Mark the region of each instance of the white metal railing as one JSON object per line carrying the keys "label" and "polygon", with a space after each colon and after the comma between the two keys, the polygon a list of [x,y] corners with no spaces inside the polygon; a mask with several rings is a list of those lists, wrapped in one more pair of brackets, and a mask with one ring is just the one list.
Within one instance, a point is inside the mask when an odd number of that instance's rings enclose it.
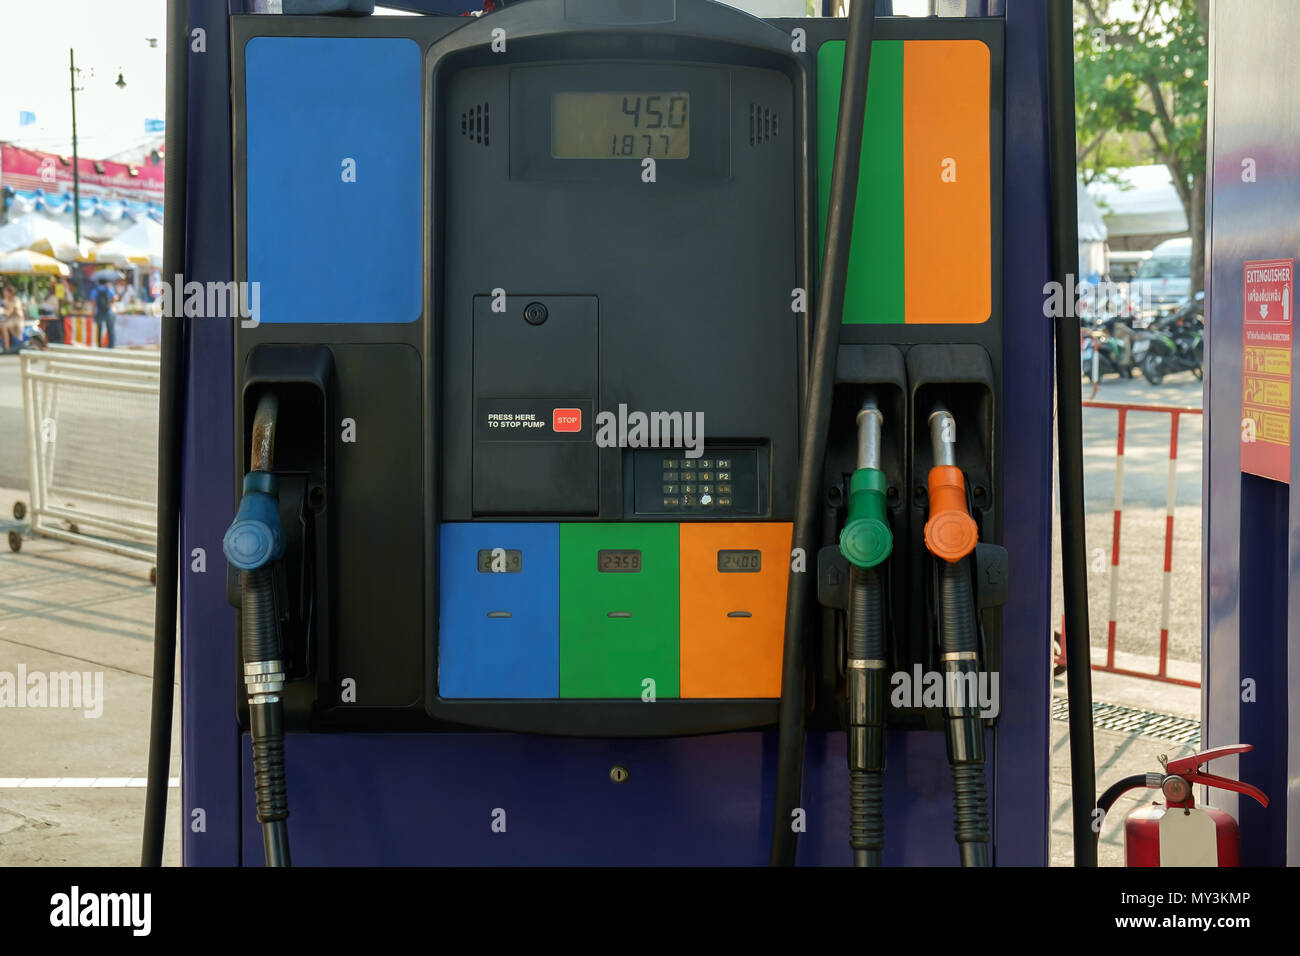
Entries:
{"label": "white metal railing", "polygon": [[158,351],[89,350],[81,347],[51,345],[47,350],[20,352],[30,497],[27,512],[32,534],[89,546],[153,562],[156,554],[156,495],[159,368]]}

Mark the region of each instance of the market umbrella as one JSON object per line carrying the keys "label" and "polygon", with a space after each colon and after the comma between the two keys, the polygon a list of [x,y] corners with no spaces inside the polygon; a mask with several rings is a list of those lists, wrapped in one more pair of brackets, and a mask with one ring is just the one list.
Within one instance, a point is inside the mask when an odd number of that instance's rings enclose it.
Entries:
{"label": "market umbrella", "polygon": [[0,274],[43,275],[54,275],[66,277],[70,275],[70,269],[57,259],[31,250],[23,249],[4,254],[0,259]]}
{"label": "market umbrella", "polygon": [[101,269],[92,274],[91,278],[95,281],[116,281],[125,277],[122,273],[114,269]]}

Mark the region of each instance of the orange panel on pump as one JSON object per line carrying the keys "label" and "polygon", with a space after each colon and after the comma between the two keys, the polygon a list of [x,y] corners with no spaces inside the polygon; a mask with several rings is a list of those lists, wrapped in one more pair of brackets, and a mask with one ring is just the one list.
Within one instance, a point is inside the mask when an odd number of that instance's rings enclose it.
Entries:
{"label": "orange panel on pump", "polygon": [[990,113],[990,56],[988,46],[976,40],[907,41],[903,58],[903,135],[905,306],[906,323],[980,323],[989,320],[991,308]]}
{"label": "orange panel on pump", "polygon": [[790,523],[699,523],[681,523],[679,543],[680,604],[680,698],[775,698],[780,696],[783,634],[792,531]]}

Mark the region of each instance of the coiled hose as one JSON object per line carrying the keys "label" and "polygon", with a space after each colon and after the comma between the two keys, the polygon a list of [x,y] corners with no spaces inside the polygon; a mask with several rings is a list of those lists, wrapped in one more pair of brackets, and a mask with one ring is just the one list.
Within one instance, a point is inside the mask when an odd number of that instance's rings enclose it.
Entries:
{"label": "coiled hose", "polygon": [[[268,866],[291,866],[287,832],[288,809],[284,749],[283,705],[278,694],[254,693],[250,686],[249,707],[250,731],[253,753],[257,816],[262,825],[265,859]],[[282,649],[274,598],[273,576],[268,566],[254,570],[241,572],[242,610],[242,646],[246,680],[255,677],[260,681],[273,675],[262,669],[268,661],[280,668]]]}
{"label": "coiled hose", "polygon": [[939,561],[940,589],[940,651],[946,691],[945,721],[948,755],[953,774],[954,827],[963,866],[990,866],[987,795],[983,734],[976,692],[978,676],[978,650],[969,562],[969,557],[956,562]]}
{"label": "coiled hose", "polygon": [[884,839],[883,800],[885,661],[882,585],[878,568],[851,566],[850,587],[847,690],[850,787],[850,841],[855,866],[882,866]]}

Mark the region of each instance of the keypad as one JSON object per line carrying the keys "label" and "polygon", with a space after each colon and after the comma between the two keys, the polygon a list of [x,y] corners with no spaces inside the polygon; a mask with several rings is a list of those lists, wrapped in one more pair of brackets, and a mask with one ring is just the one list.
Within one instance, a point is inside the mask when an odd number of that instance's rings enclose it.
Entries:
{"label": "keypad", "polygon": [[693,515],[701,518],[715,515],[720,518],[732,515],[751,515],[761,513],[760,488],[760,453],[749,449],[720,452],[710,449],[696,458],[685,457],[681,450],[637,453],[635,513],[644,514],[674,513],[688,519]]}
{"label": "keypad", "polygon": [[721,508],[730,508],[732,503],[729,471],[725,473],[729,481],[724,485],[714,484],[718,474],[714,470],[719,463],[726,463],[730,469],[730,460],[703,457],[696,459],[666,457],[662,460],[663,502],[665,510],[691,509],[704,513]]}

